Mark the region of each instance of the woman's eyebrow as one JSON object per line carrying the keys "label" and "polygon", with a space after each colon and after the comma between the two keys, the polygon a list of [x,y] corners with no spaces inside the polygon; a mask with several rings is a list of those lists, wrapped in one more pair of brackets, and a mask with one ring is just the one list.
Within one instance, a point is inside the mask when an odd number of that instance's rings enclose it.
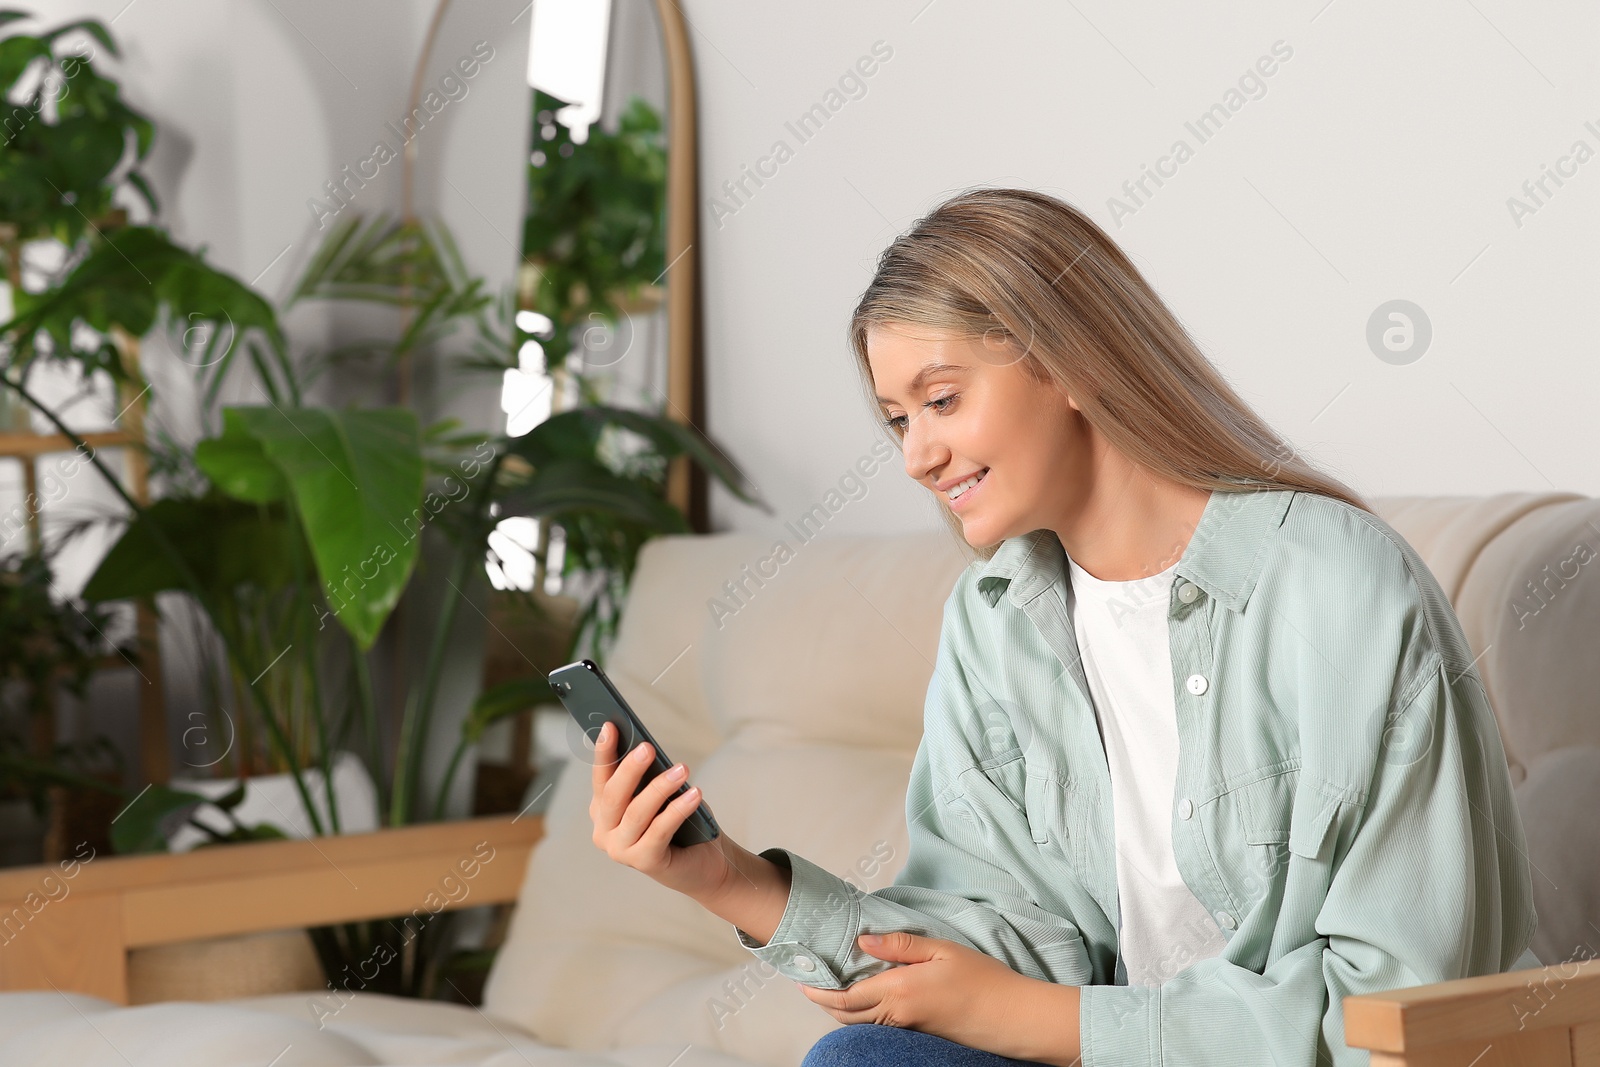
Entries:
{"label": "woman's eyebrow", "polygon": [[[936,374],[948,372],[964,373],[970,370],[968,366],[935,362],[931,362],[924,365],[911,380],[907,388],[908,393],[915,393],[929,376]],[[886,404],[894,402],[889,398],[880,395],[875,398],[882,404]]]}

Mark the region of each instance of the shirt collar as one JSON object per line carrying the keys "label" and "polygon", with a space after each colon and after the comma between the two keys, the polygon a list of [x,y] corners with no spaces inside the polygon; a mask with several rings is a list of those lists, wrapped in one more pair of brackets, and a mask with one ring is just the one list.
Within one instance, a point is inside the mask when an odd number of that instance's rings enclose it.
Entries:
{"label": "shirt collar", "polygon": [[[1176,567],[1176,574],[1200,586],[1205,592],[1235,612],[1243,611],[1265,562],[1267,541],[1281,525],[1295,490],[1264,484],[1257,488],[1213,490],[1200,519]],[[1066,555],[1054,530],[1041,529],[1006,539],[977,574],[976,586],[993,608],[1003,594],[1013,606],[1020,607],[1037,594],[1064,578]]]}

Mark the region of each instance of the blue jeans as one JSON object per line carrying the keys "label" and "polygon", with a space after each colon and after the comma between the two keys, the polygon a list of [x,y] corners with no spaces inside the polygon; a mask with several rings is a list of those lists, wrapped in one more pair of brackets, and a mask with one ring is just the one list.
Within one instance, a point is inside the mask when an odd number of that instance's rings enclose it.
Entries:
{"label": "blue jeans", "polygon": [[843,1026],[824,1035],[808,1052],[800,1067],[1020,1067],[1037,1067],[1030,1061],[1023,1061],[976,1049],[938,1036],[892,1026],[863,1023]]}

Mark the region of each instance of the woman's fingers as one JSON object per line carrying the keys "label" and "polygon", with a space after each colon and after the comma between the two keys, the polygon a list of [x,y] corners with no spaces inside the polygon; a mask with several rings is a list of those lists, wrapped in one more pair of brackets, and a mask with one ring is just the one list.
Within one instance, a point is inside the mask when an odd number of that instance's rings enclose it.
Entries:
{"label": "woman's fingers", "polygon": [[639,789],[639,783],[655,756],[654,748],[643,741],[620,759],[616,756],[617,732],[612,724],[604,724],[595,739],[595,760],[591,774],[593,797],[590,808],[594,843],[614,859],[648,872],[665,867],[672,836],[702,801],[699,789],[694,787],[675,799],[670,796],[687,780],[687,766],[680,764],[658,775]]}
{"label": "woman's fingers", "polygon": [[[671,793],[687,779],[687,768],[682,763],[651,780],[628,805],[622,816],[618,827],[624,842],[623,847],[629,847],[644,835]],[[675,775],[674,771],[682,772]]]}
{"label": "woman's fingers", "polygon": [[604,790],[606,802],[613,815],[613,826],[621,816],[639,787],[639,782],[654,759],[654,750],[647,742],[640,742],[613,764],[613,772]]}
{"label": "woman's fingers", "polygon": [[592,784],[596,799],[600,796],[614,769],[615,757],[615,732],[611,724],[608,722],[603,724],[596,737],[592,767]]}
{"label": "woman's fingers", "polygon": [[671,839],[679,827],[697,809],[701,796],[699,787],[692,787],[676,798],[658,814],[637,843],[653,852],[666,850],[671,846]]}
{"label": "woman's fingers", "polygon": [[594,794],[590,810],[595,825],[597,844],[601,833],[609,833],[617,825],[654,753],[647,743],[641,743],[620,759],[616,755],[616,729],[611,723],[604,724],[596,741],[596,757],[592,775]]}

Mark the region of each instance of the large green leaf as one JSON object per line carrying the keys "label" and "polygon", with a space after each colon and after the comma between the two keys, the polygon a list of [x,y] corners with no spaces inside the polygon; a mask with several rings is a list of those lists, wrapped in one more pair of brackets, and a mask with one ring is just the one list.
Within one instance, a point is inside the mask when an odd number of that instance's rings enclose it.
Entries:
{"label": "large green leaf", "polygon": [[622,428],[646,438],[656,453],[668,459],[684,453],[713,475],[738,497],[771,513],[771,509],[741,472],[728,461],[717,447],[696,428],[647,412],[600,404],[592,404],[553,415],[526,434],[507,442],[508,451],[525,459],[537,469],[555,460],[591,459],[595,456],[602,429],[608,425]]}
{"label": "large green leaf", "polygon": [[424,473],[419,426],[414,413],[406,409],[336,410],[311,408],[242,407],[225,409],[225,439],[247,436],[259,442],[264,454],[281,472],[289,487],[329,603],[362,651],[371,647],[409,580],[417,558],[419,528],[450,502],[444,498],[423,500]]}
{"label": "large green leaf", "polygon": [[82,592],[86,600],[103,601],[148,596],[164,591],[189,589],[187,581],[156,539],[155,530],[162,531],[207,590],[225,594],[244,584],[267,590],[279,589],[292,580],[291,533],[280,509],[267,509],[219,497],[192,499],[173,498],[155,502],[146,509],[144,519],[133,521],[103,558]]}
{"label": "large green leaf", "polygon": [[123,855],[166,851],[168,826],[187,817],[188,813],[206,802],[206,796],[173,789],[154,783],[122,811],[111,824],[111,839],[115,853]]}
{"label": "large green leaf", "polygon": [[206,832],[210,839],[199,846],[246,841],[287,839],[288,835],[280,828],[270,823],[247,825],[239,823],[229,814],[230,829],[220,831],[203,820],[195,820],[195,813],[209,803],[228,814],[246,798],[246,782],[241,779],[236,787],[223,797],[212,799],[200,794],[178,790],[162,785],[152,785],[138,795],[114,820],[111,829],[111,838],[114,850],[121,855],[167,851],[167,836],[186,822]]}
{"label": "large green leaf", "polygon": [[49,336],[54,359],[75,359],[88,371],[103,369],[120,378],[126,371],[103,343],[87,348],[77,328],[82,323],[105,335],[115,325],[140,338],[151,330],[164,310],[174,328],[183,332],[182,341],[204,344],[184,357],[198,366],[210,367],[230,355],[243,333],[258,328],[275,349],[285,344],[273,309],[260,295],[239,280],[206,264],[199,255],[175,246],[162,232],[132,225],[109,235],[56,287],[37,294],[19,290],[14,294],[17,316],[0,327],[0,334],[15,337],[21,355],[13,361],[25,363],[34,351],[37,335]]}
{"label": "large green leaf", "polygon": [[617,476],[599,464],[581,460],[561,459],[547,462],[525,483],[500,494],[500,502],[506,514],[533,516],[559,516],[579,512],[598,512],[638,523],[660,532],[689,532],[688,524],[680,511],[661,498],[652,486]]}
{"label": "large green leaf", "polygon": [[288,492],[288,485],[283,473],[267,454],[260,440],[250,434],[233,408],[224,411],[224,432],[222,437],[198,441],[195,451],[195,463],[220,490],[237,499],[253,503],[271,503],[283,500]]}

